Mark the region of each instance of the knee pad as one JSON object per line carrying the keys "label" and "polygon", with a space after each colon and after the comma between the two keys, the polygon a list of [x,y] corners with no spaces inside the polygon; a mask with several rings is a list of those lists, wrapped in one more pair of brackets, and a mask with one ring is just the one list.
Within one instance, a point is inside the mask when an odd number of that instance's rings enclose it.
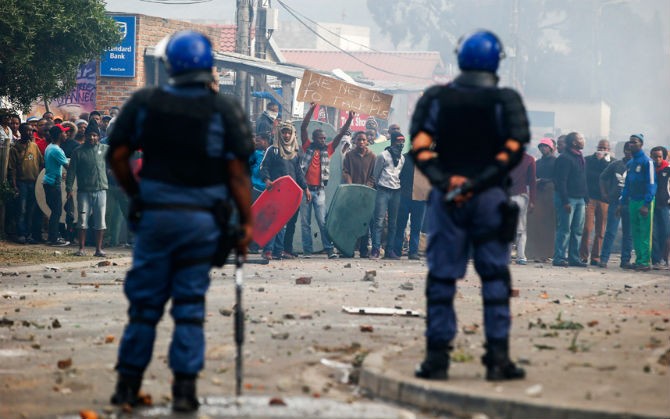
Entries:
{"label": "knee pad", "polygon": [[429,306],[434,305],[445,305],[452,306],[456,288],[456,279],[452,278],[440,278],[429,273],[427,279],[425,295]]}
{"label": "knee pad", "polygon": [[205,311],[205,296],[192,296],[190,297],[186,297],[174,298],[172,301],[172,307],[171,312],[176,325],[193,325],[202,327],[204,323]]}
{"label": "knee pad", "polygon": [[163,307],[154,306],[148,305],[132,304],[128,310],[128,314],[130,323],[139,323],[148,325],[154,328],[160,320],[162,316],[163,312]]}
{"label": "knee pad", "polygon": [[505,267],[497,272],[487,275],[481,277],[482,285],[482,291],[483,303],[485,307],[500,306],[509,306],[509,302],[511,295],[511,276],[509,270]]}

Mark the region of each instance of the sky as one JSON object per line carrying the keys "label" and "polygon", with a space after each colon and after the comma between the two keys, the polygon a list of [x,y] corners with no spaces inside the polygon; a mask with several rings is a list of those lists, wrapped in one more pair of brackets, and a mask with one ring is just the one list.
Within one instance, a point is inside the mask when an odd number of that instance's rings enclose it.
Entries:
{"label": "sky", "polygon": [[[174,4],[178,2],[194,2],[203,0],[106,0],[107,10],[115,12],[137,13],[174,19],[224,23],[235,23],[236,0],[213,0],[206,2],[191,4]],[[391,42],[381,34],[379,25],[374,21],[367,7],[367,0],[282,0],[287,4],[309,18],[320,22],[339,23],[366,26],[370,28],[372,47],[378,50],[394,50]],[[670,110],[670,100],[666,97],[640,97],[631,102],[638,103],[646,103],[644,107],[636,107],[628,103],[613,103],[613,107],[619,111],[617,115],[625,115],[626,122],[616,117],[612,122],[612,132],[621,137],[621,133],[628,132],[630,126],[649,126],[649,118],[644,115],[645,109],[655,109],[657,114],[666,112],[661,110]],[[627,4],[649,21],[655,16],[659,17],[663,25],[664,33],[664,49],[670,54],[670,0],[596,0],[603,3],[602,10],[614,10],[623,4]],[[670,142],[670,136],[665,128],[656,120],[651,135],[663,142]],[[282,22],[295,21],[279,4],[277,0],[270,0],[273,7],[279,9],[279,23],[281,31]],[[637,77],[634,66],[628,64],[625,58],[626,51],[621,51],[623,68],[631,72],[629,79],[634,81]],[[634,28],[621,27],[621,30],[629,32],[632,37],[635,33]],[[413,49],[405,42],[399,46],[398,50]],[[609,45],[603,40],[603,48],[616,48],[616,45]],[[158,2],[167,2],[173,4],[162,4]],[[663,82],[657,83],[667,85],[667,81]],[[396,0],[387,0],[391,3]]]}

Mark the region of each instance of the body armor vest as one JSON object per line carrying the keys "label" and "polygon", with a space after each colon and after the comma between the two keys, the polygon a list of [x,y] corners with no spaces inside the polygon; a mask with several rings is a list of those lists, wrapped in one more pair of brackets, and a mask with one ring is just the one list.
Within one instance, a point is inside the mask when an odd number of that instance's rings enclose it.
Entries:
{"label": "body armor vest", "polygon": [[447,172],[473,178],[480,174],[484,169],[493,163],[496,155],[501,149],[506,139],[502,108],[499,95],[499,90],[495,88],[464,88],[449,86],[441,90],[438,98],[440,111],[438,118],[439,123],[436,141],[436,150],[443,168]]}
{"label": "body armor vest", "polygon": [[[210,126],[214,115],[223,111],[219,108],[216,94],[192,98],[175,96],[160,89],[151,89],[148,93],[146,100],[147,115],[138,138],[138,146],[144,150],[144,157],[140,177],[165,182],[171,184],[193,187],[204,187],[224,183],[226,179],[224,144],[214,147],[218,155],[208,152],[208,139],[210,135]],[[223,129],[227,140],[229,139],[224,117],[222,116]]]}

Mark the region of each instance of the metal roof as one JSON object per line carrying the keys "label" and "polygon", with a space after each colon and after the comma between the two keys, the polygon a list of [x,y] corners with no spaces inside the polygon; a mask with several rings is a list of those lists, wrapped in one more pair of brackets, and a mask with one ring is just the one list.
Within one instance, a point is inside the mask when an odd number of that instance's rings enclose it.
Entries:
{"label": "metal roof", "polygon": [[[292,80],[301,78],[305,69],[299,66],[273,63],[269,61],[231,52],[215,52],[214,57],[215,65],[229,69],[245,71],[251,73],[261,73],[273,76],[283,80]],[[157,57],[154,47],[150,47],[145,50],[146,55]]]}

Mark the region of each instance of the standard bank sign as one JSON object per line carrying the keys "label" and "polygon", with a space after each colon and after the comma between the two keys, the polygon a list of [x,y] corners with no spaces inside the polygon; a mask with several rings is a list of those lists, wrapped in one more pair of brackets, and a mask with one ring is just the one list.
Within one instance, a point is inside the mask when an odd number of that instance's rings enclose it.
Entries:
{"label": "standard bank sign", "polygon": [[115,21],[119,30],[123,37],[122,41],[117,45],[105,51],[102,55],[100,66],[100,76],[115,77],[135,77],[135,61],[136,39],[136,16],[111,16]]}

